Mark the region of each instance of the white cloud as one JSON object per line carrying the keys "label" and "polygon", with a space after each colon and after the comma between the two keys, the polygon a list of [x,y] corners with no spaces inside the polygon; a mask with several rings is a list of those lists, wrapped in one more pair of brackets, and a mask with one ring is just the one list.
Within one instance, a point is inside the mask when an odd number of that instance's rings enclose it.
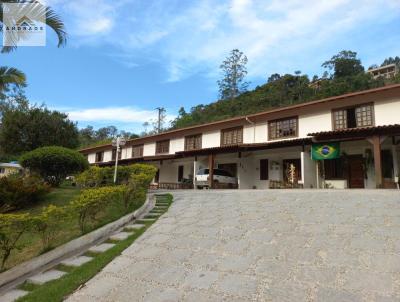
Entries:
{"label": "white cloud", "polygon": [[80,43],[93,43],[93,36],[97,43],[106,43],[113,46],[123,54],[130,54],[126,58],[127,66],[146,63],[145,60],[155,60],[164,65],[168,72],[168,81],[177,81],[199,71],[207,72],[214,77],[218,70],[218,66],[231,49],[240,48],[249,58],[249,77],[265,77],[270,71],[291,72],[287,66],[308,66],[310,62],[298,62],[300,53],[314,53],[331,45],[331,48],[341,47],[339,42],[352,39],[352,32],[367,25],[394,19],[400,16],[400,2],[396,0],[316,0],[312,1],[292,0],[283,1],[243,0],[222,1],[218,0],[181,1],[177,0],[163,1],[150,0],[137,2],[122,0],[111,1],[101,0],[65,1],[64,10],[71,16],[74,34],[83,36]]}
{"label": "white cloud", "polygon": [[[156,111],[143,110],[130,107],[106,107],[104,108],[99,108],[77,109],[64,109],[68,114],[70,119],[77,121],[102,121],[106,122],[110,121],[125,122],[130,122],[134,123],[141,122],[145,122],[158,117]],[[168,115],[166,120],[170,120],[175,117],[172,115]]]}

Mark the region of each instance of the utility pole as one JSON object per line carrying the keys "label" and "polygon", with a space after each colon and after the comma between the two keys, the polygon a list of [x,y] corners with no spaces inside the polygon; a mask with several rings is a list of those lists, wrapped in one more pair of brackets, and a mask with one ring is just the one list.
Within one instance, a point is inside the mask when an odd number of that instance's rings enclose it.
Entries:
{"label": "utility pole", "polygon": [[117,178],[117,172],[119,155],[122,150],[121,151],[121,146],[125,145],[126,141],[125,138],[118,136],[117,138],[112,141],[112,145],[116,147],[116,157],[115,161],[114,178],[114,184],[116,184]]}
{"label": "utility pole", "polygon": [[158,110],[158,114],[157,129],[157,133],[160,133],[161,131],[161,125],[162,113],[166,111],[165,110],[163,107],[157,107],[156,110]]}

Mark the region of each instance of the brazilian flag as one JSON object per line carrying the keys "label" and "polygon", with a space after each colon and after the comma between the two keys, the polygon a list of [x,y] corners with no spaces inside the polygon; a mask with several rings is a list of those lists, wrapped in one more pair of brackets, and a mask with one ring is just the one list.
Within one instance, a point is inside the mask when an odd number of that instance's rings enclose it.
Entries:
{"label": "brazilian flag", "polygon": [[311,158],[314,160],[335,159],[340,157],[340,147],[339,143],[335,142],[337,143],[314,144],[312,146]]}

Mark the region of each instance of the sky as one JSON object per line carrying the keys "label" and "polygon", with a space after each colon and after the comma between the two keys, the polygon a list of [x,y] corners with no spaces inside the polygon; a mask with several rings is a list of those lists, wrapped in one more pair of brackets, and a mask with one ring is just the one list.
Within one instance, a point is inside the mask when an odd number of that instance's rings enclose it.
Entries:
{"label": "sky", "polygon": [[1,54],[2,65],[17,67],[26,73],[28,84],[25,90],[29,100],[65,112],[81,127],[92,125],[96,128],[112,124],[123,130],[139,133],[143,130],[142,123],[156,118],[156,107],[166,107],[168,120],[173,119],[182,105],[187,111],[193,106],[212,102],[218,99],[218,88],[216,81],[221,77],[219,66],[232,49],[239,48],[247,57],[248,80],[251,88],[265,83],[269,75],[276,73],[293,73],[298,70],[311,76],[323,74],[321,64],[341,50],[355,50],[366,67],[375,63],[380,64],[386,57],[400,55],[400,0],[273,0],[269,1],[233,0],[167,0],[163,1],[145,0],[49,0],[45,2],[60,15],[66,25],[68,40],[66,47],[57,48],[55,35],[48,29],[46,47],[21,47],[9,54]]}

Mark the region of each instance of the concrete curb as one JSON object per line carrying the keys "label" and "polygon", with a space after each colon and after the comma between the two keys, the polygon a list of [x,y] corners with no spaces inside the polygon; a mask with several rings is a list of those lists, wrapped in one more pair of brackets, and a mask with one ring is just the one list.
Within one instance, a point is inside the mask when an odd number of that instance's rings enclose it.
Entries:
{"label": "concrete curb", "polygon": [[0,292],[3,286],[8,288],[8,284],[24,276],[37,271],[42,268],[44,268],[48,265],[64,258],[76,252],[82,251],[103,239],[107,238],[111,234],[125,225],[141,216],[151,210],[155,203],[154,198],[154,194],[147,194],[145,203],[138,209],[134,212],[126,215],[117,220],[91,232],[68,242],[46,253],[29,260],[18,265],[0,274]]}

